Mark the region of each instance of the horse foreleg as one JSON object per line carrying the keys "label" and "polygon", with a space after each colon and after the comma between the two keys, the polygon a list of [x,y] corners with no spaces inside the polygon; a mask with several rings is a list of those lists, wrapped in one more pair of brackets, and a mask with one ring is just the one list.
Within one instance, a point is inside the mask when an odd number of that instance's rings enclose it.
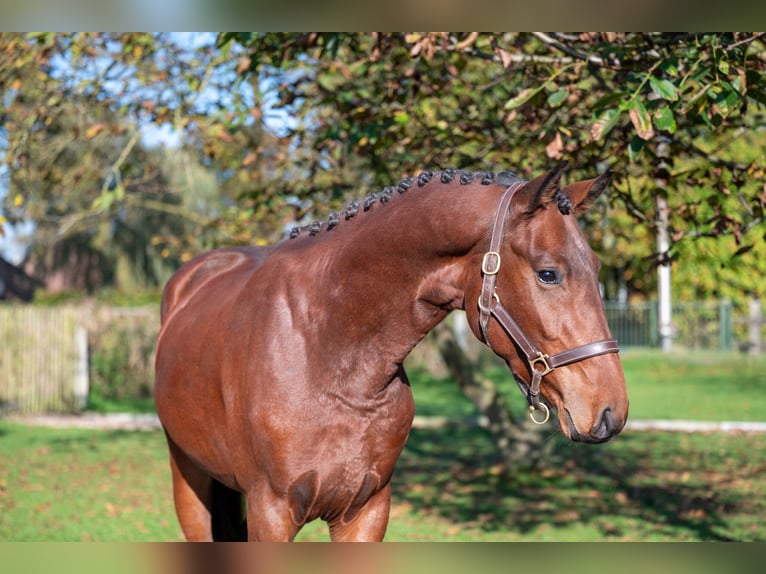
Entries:
{"label": "horse foreleg", "polygon": [[329,523],[330,536],[333,541],[383,541],[389,519],[391,496],[390,483],[374,494],[358,511],[354,516],[344,521],[342,516]]}
{"label": "horse foreleg", "polygon": [[196,542],[213,541],[211,516],[212,479],[208,474],[199,468],[168,438],[174,498],[176,512],[180,525],[187,540]]}
{"label": "horse foreleg", "polygon": [[250,492],[247,496],[247,535],[249,541],[272,542],[285,542],[292,541],[303,524],[296,523],[291,512],[289,501],[279,497],[270,492],[263,492],[264,488]]}

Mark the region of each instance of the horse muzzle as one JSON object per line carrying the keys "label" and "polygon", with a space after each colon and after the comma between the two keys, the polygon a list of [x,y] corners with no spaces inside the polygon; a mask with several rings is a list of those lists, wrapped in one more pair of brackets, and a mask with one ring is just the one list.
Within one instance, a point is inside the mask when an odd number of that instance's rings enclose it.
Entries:
{"label": "horse muzzle", "polygon": [[610,407],[606,407],[601,412],[592,426],[585,432],[578,430],[568,410],[564,409],[564,416],[566,423],[568,438],[575,442],[582,442],[595,444],[606,442],[621,432],[626,422],[626,417],[617,416]]}

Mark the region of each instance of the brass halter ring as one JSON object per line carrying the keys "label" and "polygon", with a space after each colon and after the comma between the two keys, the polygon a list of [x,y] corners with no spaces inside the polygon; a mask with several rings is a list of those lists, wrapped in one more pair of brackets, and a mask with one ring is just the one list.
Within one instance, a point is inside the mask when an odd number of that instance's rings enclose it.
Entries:
{"label": "brass halter ring", "polygon": [[534,417],[534,414],[536,410],[535,406],[529,405],[529,416],[532,421],[536,424],[541,425],[545,424],[550,418],[550,411],[547,405],[541,402],[540,405],[541,409],[545,412],[543,420],[539,420]]}

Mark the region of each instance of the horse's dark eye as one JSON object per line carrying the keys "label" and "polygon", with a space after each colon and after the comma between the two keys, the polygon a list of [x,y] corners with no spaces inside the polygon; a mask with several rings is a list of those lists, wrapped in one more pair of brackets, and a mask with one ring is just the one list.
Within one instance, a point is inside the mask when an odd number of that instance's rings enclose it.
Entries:
{"label": "horse's dark eye", "polygon": [[558,284],[560,281],[558,274],[555,270],[547,269],[541,270],[537,273],[539,281],[544,284],[551,285]]}

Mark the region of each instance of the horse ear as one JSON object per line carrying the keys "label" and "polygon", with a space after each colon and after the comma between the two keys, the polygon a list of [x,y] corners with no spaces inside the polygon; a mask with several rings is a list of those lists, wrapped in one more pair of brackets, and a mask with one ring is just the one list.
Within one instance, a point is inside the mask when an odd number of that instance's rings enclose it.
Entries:
{"label": "horse ear", "polygon": [[568,165],[566,161],[546,173],[541,175],[527,183],[522,190],[527,199],[526,212],[532,213],[552,200],[553,196],[559,188],[559,184],[564,171]]}
{"label": "horse ear", "polygon": [[570,198],[576,215],[586,211],[591,205],[602,193],[606,188],[610,182],[614,173],[612,170],[607,170],[605,173],[593,179],[573,183],[563,188],[562,192]]}

